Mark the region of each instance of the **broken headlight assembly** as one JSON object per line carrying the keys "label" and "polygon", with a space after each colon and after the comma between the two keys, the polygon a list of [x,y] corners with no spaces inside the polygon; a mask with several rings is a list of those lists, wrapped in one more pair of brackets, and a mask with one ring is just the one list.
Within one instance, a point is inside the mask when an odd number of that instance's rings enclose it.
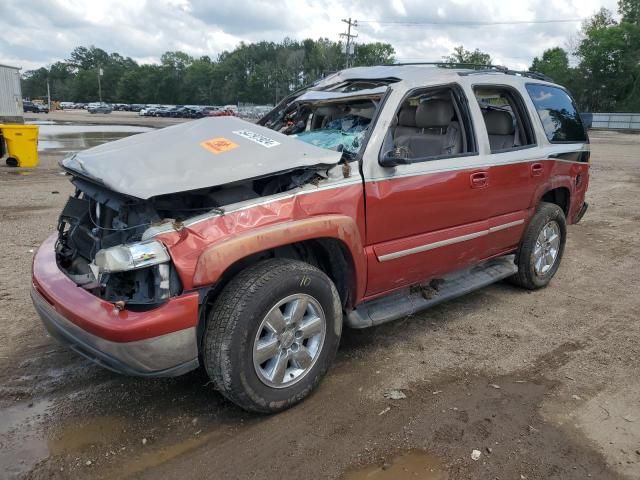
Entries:
{"label": "broken headlight assembly", "polygon": [[105,300],[117,302],[121,301],[130,306],[151,306],[162,302],[178,292],[180,288],[180,282],[170,262],[170,256],[162,243],[155,240],[151,240],[129,244],[120,245],[100,250],[95,255],[94,264],[102,291],[102,296]]}
{"label": "broken headlight assembly", "polygon": [[162,243],[155,240],[141,242],[125,245],[121,245],[100,250],[96,254],[94,262],[99,269],[100,273],[107,273],[129,271],[169,262],[170,258],[166,249]]}

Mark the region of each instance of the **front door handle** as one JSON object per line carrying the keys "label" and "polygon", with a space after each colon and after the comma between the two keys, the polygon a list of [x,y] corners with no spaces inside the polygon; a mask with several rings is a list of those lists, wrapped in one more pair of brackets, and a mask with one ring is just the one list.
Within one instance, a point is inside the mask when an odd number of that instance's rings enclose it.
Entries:
{"label": "front door handle", "polygon": [[470,182],[472,188],[484,188],[488,186],[489,182],[489,177],[488,172],[483,171],[479,172],[475,172],[470,175]]}
{"label": "front door handle", "polygon": [[535,163],[531,165],[531,176],[538,176],[542,175],[543,171],[543,165],[540,163]]}

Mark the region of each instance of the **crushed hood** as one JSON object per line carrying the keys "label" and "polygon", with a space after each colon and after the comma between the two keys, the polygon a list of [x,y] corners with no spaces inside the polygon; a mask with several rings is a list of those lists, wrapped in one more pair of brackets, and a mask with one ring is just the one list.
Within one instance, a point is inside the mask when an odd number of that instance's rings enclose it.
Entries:
{"label": "crushed hood", "polygon": [[306,167],[337,164],[342,156],[339,152],[323,149],[255,124],[233,117],[212,117],[193,121],[145,133],[135,135],[86,150],[65,158],[62,162],[63,167],[101,183],[113,190],[131,196],[144,199],[160,195],[216,186]]}

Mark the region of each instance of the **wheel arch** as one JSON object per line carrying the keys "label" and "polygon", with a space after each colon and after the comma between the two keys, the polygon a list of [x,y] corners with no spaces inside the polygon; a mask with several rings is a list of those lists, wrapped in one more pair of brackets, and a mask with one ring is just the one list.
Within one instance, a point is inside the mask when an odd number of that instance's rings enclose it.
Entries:
{"label": "wheel arch", "polygon": [[313,217],[299,221],[289,222],[231,237],[206,249],[199,257],[193,278],[193,286],[202,290],[202,297],[198,331],[202,332],[209,311],[222,290],[240,271],[263,260],[271,258],[289,258],[304,261],[322,270],[336,285],[344,309],[352,308],[364,294],[366,274],[366,259],[363,246],[355,222],[349,217],[335,215],[321,218]]}
{"label": "wheel arch", "polygon": [[560,186],[546,191],[540,198],[539,202],[546,202],[555,204],[559,206],[563,211],[566,217],[568,218],[570,209],[571,193],[569,188],[565,186]]}

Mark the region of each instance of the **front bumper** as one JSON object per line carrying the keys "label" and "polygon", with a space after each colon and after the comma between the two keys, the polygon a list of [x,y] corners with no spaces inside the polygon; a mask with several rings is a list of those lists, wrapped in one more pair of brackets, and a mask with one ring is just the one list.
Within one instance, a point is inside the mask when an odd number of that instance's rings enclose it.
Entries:
{"label": "front bumper", "polygon": [[55,260],[55,235],[45,241],[36,254],[33,266],[33,286],[31,292],[33,303],[45,326],[52,336],[85,357],[104,367],[119,373],[140,376],[177,376],[197,368],[199,363],[196,332],[198,305],[198,294],[194,292],[175,297],[160,307],[145,312],[119,311],[113,305],[98,298],[75,284],[60,271]]}

